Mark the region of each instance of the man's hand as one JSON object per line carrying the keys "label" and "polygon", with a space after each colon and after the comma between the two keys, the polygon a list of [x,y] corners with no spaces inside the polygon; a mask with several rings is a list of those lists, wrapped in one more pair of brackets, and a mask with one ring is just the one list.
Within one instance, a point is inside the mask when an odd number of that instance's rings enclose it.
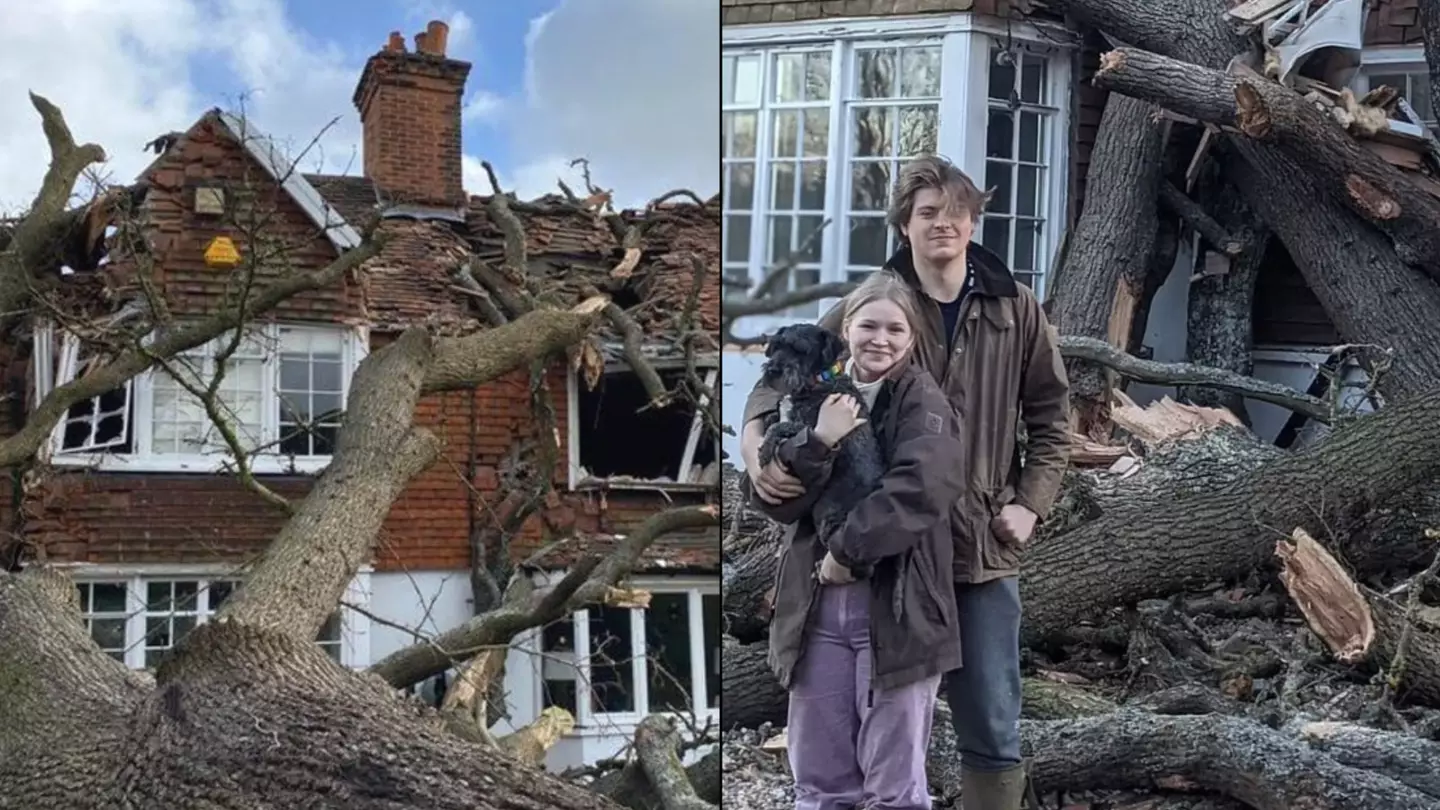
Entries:
{"label": "man's hand", "polygon": [[829,585],[846,584],[856,581],[849,569],[837,562],[828,551],[819,567],[818,577],[820,582]]}
{"label": "man's hand", "polygon": [[1028,508],[1022,505],[1012,503],[1004,506],[991,524],[993,530],[1002,541],[1022,547],[1028,542],[1032,535],[1039,517]]}
{"label": "man's hand", "polygon": [[759,449],[764,439],[764,428],[761,420],[755,419],[746,424],[742,432],[741,452],[751,484],[756,494],[762,501],[773,505],[804,495],[805,488],[799,479],[792,475],[775,460],[762,468],[759,462]]}

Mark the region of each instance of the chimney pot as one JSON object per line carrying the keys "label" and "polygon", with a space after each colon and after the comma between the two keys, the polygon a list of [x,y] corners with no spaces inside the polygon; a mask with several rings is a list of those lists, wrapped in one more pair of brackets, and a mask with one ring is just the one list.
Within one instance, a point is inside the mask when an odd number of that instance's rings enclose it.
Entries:
{"label": "chimney pot", "polygon": [[433,54],[442,57],[446,56],[448,39],[448,24],[439,20],[433,20],[428,23],[426,31],[426,40]]}
{"label": "chimney pot", "polygon": [[425,31],[414,35],[415,49],[417,54],[427,54],[430,52]]}
{"label": "chimney pot", "polygon": [[386,51],[403,53],[406,52],[406,46],[404,38],[398,30],[390,32],[386,48]]}

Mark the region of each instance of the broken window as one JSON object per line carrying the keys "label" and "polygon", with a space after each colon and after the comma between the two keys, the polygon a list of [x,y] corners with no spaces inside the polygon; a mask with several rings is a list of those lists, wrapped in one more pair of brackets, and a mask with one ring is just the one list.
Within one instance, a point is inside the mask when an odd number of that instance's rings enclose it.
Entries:
{"label": "broken window", "polygon": [[[56,453],[105,452],[129,453],[132,447],[132,380],[92,398],[79,401],[70,407],[57,430],[54,448]],[[67,382],[84,376],[105,360],[75,338],[66,339],[62,344],[57,366],[50,366],[50,359],[53,355],[53,341],[47,329],[45,339],[36,341],[37,383],[45,387],[45,395],[52,380]],[[53,377],[38,370],[42,363],[55,372]]]}
{"label": "broken window", "polygon": [[[714,433],[706,428],[703,413],[683,397],[662,408],[652,407],[649,395],[633,370],[616,370],[605,373],[594,390],[587,390],[583,383],[573,382],[579,392],[571,416],[571,462],[575,472],[573,484],[581,487],[587,482],[603,482],[609,485],[639,484],[645,486],[673,484],[705,484],[716,476],[717,456]],[[684,380],[683,369],[657,371],[667,390],[672,390]],[[705,373],[705,388],[714,391],[716,371],[712,368]]]}

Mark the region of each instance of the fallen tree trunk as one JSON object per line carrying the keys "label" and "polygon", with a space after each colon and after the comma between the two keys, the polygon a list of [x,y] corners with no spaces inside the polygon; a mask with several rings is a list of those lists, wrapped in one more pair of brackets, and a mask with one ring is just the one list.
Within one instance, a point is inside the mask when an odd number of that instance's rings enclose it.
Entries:
{"label": "fallen tree trunk", "polygon": [[1425,270],[1433,278],[1440,278],[1440,202],[1377,154],[1366,149],[1339,124],[1293,90],[1255,74],[1235,75],[1133,48],[1121,48],[1103,55],[1093,81],[1099,87],[1164,106],[1181,114],[1236,130],[1247,138],[1274,144],[1278,150],[1316,169],[1312,176],[1321,181],[1328,196],[1344,202],[1352,211],[1390,237],[1401,260]]}

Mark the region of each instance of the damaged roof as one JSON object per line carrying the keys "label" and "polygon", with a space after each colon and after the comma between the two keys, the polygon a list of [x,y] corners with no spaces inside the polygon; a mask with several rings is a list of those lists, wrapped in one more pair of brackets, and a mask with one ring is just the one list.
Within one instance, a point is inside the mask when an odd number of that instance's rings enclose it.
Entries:
{"label": "damaged roof", "polygon": [[[625,278],[613,273],[626,257],[624,248],[605,218],[555,194],[533,201],[508,201],[525,231],[528,272],[565,299],[578,303],[588,286],[606,293],[631,315],[652,342],[672,342],[679,336],[673,331],[695,284],[695,258],[705,268],[692,327],[713,334],[719,330],[720,286],[719,282],[720,204],[718,195],[700,205],[690,201],[666,202],[646,211],[626,210],[617,214],[624,226],[640,228],[640,260]],[[483,326],[456,276],[467,262],[480,261],[498,269],[505,261],[505,233],[490,212],[491,196],[471,196],[463,224],[398,215],[383,217],[376,231],[387,238],[382,254],[364,264],[361,276],[367,314],[374,329],[396,330],[424,322],[445,331],[468,331]],[[372,182],[365,177],[311,174],[304,178],[350,223],[366,223],[382,211],[381,195]],[[601,337],[619,341],[618,333]]]}

